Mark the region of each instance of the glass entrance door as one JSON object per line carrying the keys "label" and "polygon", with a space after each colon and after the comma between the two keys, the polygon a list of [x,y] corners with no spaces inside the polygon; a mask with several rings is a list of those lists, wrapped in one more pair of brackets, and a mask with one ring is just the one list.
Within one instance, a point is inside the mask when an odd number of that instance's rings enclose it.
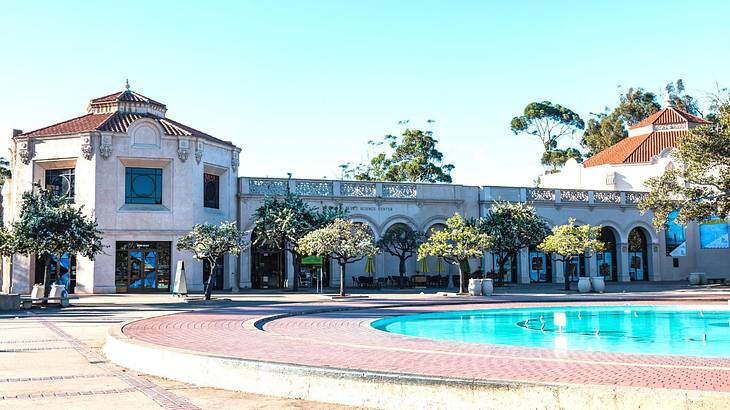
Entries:
{"label": "glass entrance door", "polygon": [[157,288],[157,250],[130,250],[128,255],[129,289],[140,290],[151,290]]}

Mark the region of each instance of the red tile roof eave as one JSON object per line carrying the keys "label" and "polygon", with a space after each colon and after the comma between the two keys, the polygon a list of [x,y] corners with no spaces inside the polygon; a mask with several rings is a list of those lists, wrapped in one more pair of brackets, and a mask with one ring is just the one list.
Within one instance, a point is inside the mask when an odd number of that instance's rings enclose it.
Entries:
{"label": "red tile roof eave", "polygon": [[[71,135],[86,132],[95,131],[106,122],[113,113],[97,114],[93,114],[89,113],[84,115],[60,122],[25,133],[19,135],[13,138],[27,138],[51,136],[64,135]],[[67,131],[62,128],[64,125],[68,125],[86,119],[90,119],[95,116],[99,117],[99,121],[91,123],[87,125],[83,125],[76,129],[72,129]],[[61,129],[56,132],[47,130],[53,129],[55,126]]]}

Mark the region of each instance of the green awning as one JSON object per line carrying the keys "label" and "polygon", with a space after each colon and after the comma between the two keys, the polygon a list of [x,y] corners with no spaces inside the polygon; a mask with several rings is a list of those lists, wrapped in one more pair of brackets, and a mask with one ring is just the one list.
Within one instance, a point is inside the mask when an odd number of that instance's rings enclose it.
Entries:
{"label": "green awning", "polygon": [[323,261],[323,258],[319,256],[307,256],[302,258],[301,263],[303,265],[321,265]]}

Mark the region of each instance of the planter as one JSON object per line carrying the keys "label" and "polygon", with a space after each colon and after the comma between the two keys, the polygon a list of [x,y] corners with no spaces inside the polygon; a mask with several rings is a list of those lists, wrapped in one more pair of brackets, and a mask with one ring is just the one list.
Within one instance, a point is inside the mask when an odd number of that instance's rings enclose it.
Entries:
{"label": "planter", "polygon": [[482,294],[482,280],[480,279],[470,279],[469,281],[468,288],[469,294],[472,296],[481,296]]}
{"label": "planter", "polygon": [[66,290],[64,285],[60,284],[52,284],[51,287],[49,294],[49,298],[60,298],[67,297],[68,294]]}
{"label": "planter", "polygon": [[17,311],[20,307],[20,294],[6,294],[0,293],[0,311]]}
{"label": "planter", "polygon": [[590,284],[594,291],[602,294],[605,288],[605,281],[603,276],[598,276],[594,277],[590,277]]}
{"label": "planter", "polygon": [[44,286],[41,284],[34,284],[31,293],[31,299],[40,299],[44,297]]}
{"label": "planter", "polygon": [[494,288],[493,285],[493,280],[491,279],[482,279],[481,281],[482,295],[485,296],[491,296],[493,293]]}
{"label": "planter", "polygon": [[706,283],[706,273],[702,272],[693,272],[689,273],[689,281],[690,285],[698,285]]}
{"label": "planter", "polygon": [[578,284],[578,291],[581,293],[585,293],[590,292],[591,288],[591,284],[590,279],[589,277],[579,277]]}

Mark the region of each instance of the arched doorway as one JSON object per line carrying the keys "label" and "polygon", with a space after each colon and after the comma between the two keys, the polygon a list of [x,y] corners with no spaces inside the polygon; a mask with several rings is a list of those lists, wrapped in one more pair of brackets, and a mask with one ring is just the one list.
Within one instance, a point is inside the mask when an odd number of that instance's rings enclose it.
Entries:
{"label": "arched doorway", "polygon": [[[459,287],[459,277],[457,269],[450,263],[446,262],[443,258],[430,256],[426,258],[426,259],[429,270],[440,277],[445,277],[444,280],[448,286]],[[442,231],[447,229],[447,225],[438,221],[427,228],[425,234],[427,239],[435,232]]]}
{"label": "arched doorway", "polygon": [[602,227],[600,240],[604,243],[605,247],[604,251],[596,254],[598,269],[598,274],[606,280],[616,281],[618,269],[616,245],[616,235],[613,229],[608,227]]}
{"label": "arched doorway", "polygon": [[257,244],[254,232],[251,239],[252,244],[250,249],[251,259],[251,280],[252,288],[257,289],[283,288],[287,276],[286,267],[286,255],[284,251],[264,244]]}
{"label": "arched doorway", "polygon": [[[518,254],[514,253],[506,256],[506,260],[503,267],[504,273],[503,277],[501,278],[503,283],[512,283],[517,281],[518,261],[517,255]],[[492,253],[492,261],[494,269],[494,273],[498,275],[499,273],[499,255]]]}
{"label": "arched doorway", "polygon": [[545,253],[539,250],[535,246],[529,248],[530,278],[530,283],[547,283],[552,282],[552,259],[550,253]]}
{"label": "arched doorway", "polygon": [[644,281],[648,280],[649,273],[648,254],[648,246],[647,235],[642,228],[638,228],[631,229],[628,240],[629,272],[631,281]]}
{"label": "arched doorway", "polygon": [[408,225],[404,223],[395,223],[388,228],[383,235],[383,254],[387,271],[407,276],[414,273],[409,268],[413,263],[416,258],[417,249],[414,247],[409,249],[409,245],[413,243],[413,238],[414,230]]}

